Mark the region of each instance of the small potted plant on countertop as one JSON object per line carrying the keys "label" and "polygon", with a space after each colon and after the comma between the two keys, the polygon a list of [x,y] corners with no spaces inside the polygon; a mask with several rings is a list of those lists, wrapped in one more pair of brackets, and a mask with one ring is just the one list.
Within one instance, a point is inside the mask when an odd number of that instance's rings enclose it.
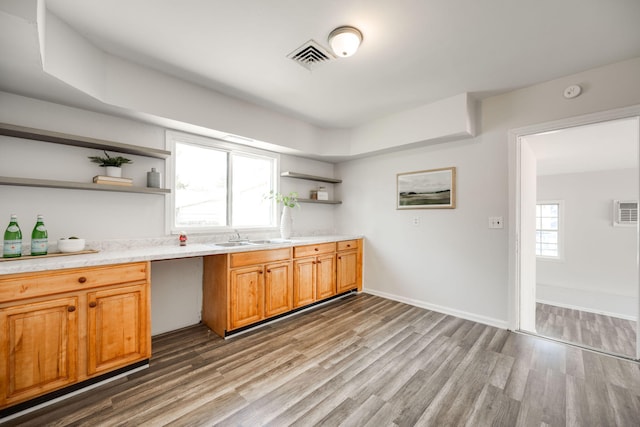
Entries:
{"label": "small potted plant on countertop", "polygon": [[105,172],[106,176],[117,177],[121,177],[122,173],[121,166],[124,164],[129,164],[133,163],[130,159],[119,156],[111,156],[104,150],[105,157],[99,156],[91,156],[87,157],[92,161],[90,162],[96,163],[105,168]]}
{"label": "small potted plant on countertop", "polygon": [[271,191],[263,197],[268,199],[275,200],[278,204],[282,203],[283,207],[280,226],[281,237],[284,239],[289,239],[292,234],[292,229],[293,219],[291,215],[291,208],[300,206],[297,200],[298,196],[298,192],[291,192],[287,195],[277,192]]}

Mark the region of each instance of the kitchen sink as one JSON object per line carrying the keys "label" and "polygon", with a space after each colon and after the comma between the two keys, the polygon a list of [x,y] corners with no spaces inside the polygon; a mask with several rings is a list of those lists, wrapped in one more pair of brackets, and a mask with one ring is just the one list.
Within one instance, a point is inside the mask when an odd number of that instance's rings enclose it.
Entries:
{"label": "kitchen sink", "polygon": [[215,246],[226,247],[231,247],[244,246],[251,245],[251,243],[247,242],[222,242],[220,243],[214,243]]}

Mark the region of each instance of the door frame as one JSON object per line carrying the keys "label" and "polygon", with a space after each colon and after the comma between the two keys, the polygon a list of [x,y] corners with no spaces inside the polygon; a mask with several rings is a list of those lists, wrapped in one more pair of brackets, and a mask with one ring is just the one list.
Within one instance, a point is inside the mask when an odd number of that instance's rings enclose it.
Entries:
{"label": "door frame", "polygon": [[[521,263],[520,255],[521,251],[520,243],[521,227],[521,202],[522,198],[521,189],[521,138],[525,136],[535,134],[579,126],[620,119],[637,117],[640,125],[640,104],[632,106],[583,115],[512,129],[508,133],[509,173],[509,282],[508,297],[509,301],[508,314],[509,329],[519,331],[520,325],[521,279],[520,281]],[[640,306],[640,262],[637,267],[638,271],[638,303],[636,309],[636,359],[640,359]],[[638,254],[640,254],[640,237],[638,241]],[[637,136],[640,147],[640,129]],[[640,148],[639,150],[639,167],[640,171]]]}

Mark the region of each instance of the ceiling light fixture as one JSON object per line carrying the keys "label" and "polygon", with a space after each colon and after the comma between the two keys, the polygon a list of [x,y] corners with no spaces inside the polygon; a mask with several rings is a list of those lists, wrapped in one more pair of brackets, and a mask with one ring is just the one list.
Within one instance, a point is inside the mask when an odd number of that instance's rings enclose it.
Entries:
{"label": "ceiling light fixture", "polygon": [[349,26],[342,26],[333,30],[329,35],[328,40],[332,50],[338,57],[348,57],[354,55],[363,39],[362,33],[357,28]]}

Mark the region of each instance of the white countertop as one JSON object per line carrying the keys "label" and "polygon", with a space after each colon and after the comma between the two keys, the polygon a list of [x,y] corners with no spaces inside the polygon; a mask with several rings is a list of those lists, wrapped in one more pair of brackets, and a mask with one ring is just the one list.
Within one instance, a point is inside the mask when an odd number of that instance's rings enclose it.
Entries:
{"label": "white countertop", "polygon": [[97,253],[69,255],[56,257],[20,259],[0,262],[0,274],[9,274],[94,266],[144,261],[153,261],[194,257],[238,252],[242,252],[259,250],[356,239],[363,238],[359,235],[328,235],[324,236],[295,237],[283,242],[232,247],[226,247],[216,246],[214,242],[210,243],[189,243],[183,247],[179,246],[176,238],[144,239],[125,241],[120,241],[116,244],[103,244]]}

